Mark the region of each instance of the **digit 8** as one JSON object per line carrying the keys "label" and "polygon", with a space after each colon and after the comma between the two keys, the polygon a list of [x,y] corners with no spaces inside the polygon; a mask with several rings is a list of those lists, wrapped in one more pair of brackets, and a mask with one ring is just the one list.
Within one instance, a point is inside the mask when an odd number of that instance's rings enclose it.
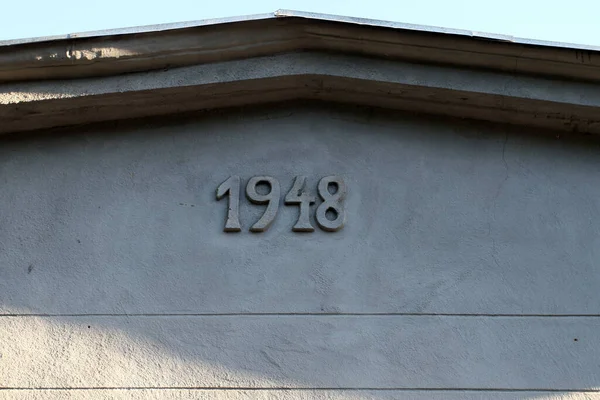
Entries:
{"label": "digit 8", "polygon": [[[328,176],[320,179],[318,186],[318,193],[324,202],[316,209],[316,220],[321,229],[332,232],[340,230],[343,226],[345,221],[345,211],[343,207],[343,203],[346,193],[346,186],[342,178],[338,176]],[[335,185],[337,188],[336,192],[332,194],[329,190],[330,185]],[[331,214],[335,214],[335,219],[329,219],[327,213]]]}

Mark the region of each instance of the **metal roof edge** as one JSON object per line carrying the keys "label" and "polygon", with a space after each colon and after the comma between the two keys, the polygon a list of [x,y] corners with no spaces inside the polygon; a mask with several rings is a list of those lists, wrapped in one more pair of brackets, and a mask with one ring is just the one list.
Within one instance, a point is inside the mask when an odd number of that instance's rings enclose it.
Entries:
{"label": "metal roof edge", "polygon": [[441,27],[406,23],[364,18],[333,15],[281,9],[275,12],[276,17],[293,17],[322,20],[326,21],[346,23],[393,29],[406,30],[463,36],[528,45],[563,48],[577,50],[600,51],[600,46],[579,44],[531,39],[516,37],[509,35]]}
{"label": "metal roof edge", "polygon": [[122,28],[111,29],[50,36],[4,40],[0,40],[0,47],[55,41],[75,39],[76,38],[94,38],[107,36],[157,32],[206,26],[249,21],[258,20],[271,19],[276,18],[274,13],[264,13],[244,16],[240,16],[210,19],[181,22],[150,25]]}
{"label": "metal roof edge", "polygon": [[157,32],[213,25],[278,18],[301,18],[368,26],[401,30],[462,36],[494,41],[500,41],[518,44],[589,51],[600,51],[600,46],[521,38],[508,35],[423,25],[381,20],[291,10],[280,9],[272,13],[268,13],[240,16],[171,23],[93,31],[41,37],[4,40],[0,40],[0,47],[55,41],[68,40],[76,38],[90,38],[107,36]]}

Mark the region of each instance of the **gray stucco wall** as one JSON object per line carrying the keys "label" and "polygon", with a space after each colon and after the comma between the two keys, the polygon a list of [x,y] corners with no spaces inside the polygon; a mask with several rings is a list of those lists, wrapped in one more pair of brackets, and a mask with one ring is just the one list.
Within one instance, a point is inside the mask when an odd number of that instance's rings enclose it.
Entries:
{"label": "gray stucco wall", "polygon": [[[219,113],[190,120],[176,119],[80,128],[25,138],[0,140],[0,389],[8,399],[110,396],[117,398],[174,397],[239,398],[497,398],[599,398],[600,374],[600,184],[600,148],[596,140],[557,138],[554,134],[480,123],[437,119],[315,104]],[[312,233],[292,232],[299,208],[282,204],[295,176],[305,175],[314,196],[318,180],[333,173],[342,176],[348,186],[345,227],[337,232],[323,232],[316,225]],[[264,233],[247,232],[265,208],[240,198],[241,233],[223,233],[227,200],[216,201],[216,188],[231,175],[240,175],[244,187],[251,176],[271,175],[281,182],[280,206],[274,224]]]}

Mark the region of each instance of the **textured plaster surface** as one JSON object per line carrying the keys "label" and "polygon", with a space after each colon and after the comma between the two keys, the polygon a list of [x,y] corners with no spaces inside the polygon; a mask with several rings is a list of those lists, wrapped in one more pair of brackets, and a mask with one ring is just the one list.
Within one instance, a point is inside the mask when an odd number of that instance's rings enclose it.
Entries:
{"label": "textured plaster surface", "polygon": [[554,392],[550,393],[531,391],[520,392],[498,391],[437,391],[415,390],[406,391],[402,390],[288,390],[223,390],[155,389],[118,390],[112,389],[94,390],[11,390],[3,392],[3,399],[10,400],[38,400],[88,399],[96,396],[103,399],[126,400],[166,399],[239,400],[257,399],[262,400],[308,400],[312,399],[323,400],[363,400],[367,399],[390,400],[489,400],[520,400],[524,399],[547,400],[595,400],[600,398],[600,393],[592,392]]}
{"label": "textured plaster surface", "polygon": [[[4,141],[0,149],[0,269],[0,313],[201,313],[260,312],[367,312],[530,314],[599,314],[600,188],[596,183],[600,167],[599,148],[595,142],[576,143],[549,137],[542,138],[484,125],[464,124],[407,117],[371,119],[365,114],[293,110],[216,116],[201,122],[159,126],[155,121],[130,132],[118,127],[97,133],[81,131],[24,140]],[[267,232],[255,235],[247,231],[260,217],[265,208],[240,199],[242,233],[223,233],[227,201],[216,201],[216,187],[231,175],[240,175],[243,182],[256,175],[272,175],[280,181],[282,196],[291,188],[295,175],[306,175],[313,196],[319,179],[332,173],[345,177],[348,186],[346,227],[338,232],[292,233],[299,209],[281,204],[275,221]]]}
{"label": "textured plaster surface", "polygon": [[[224,112],[192,120],[173,119],[80,128],[25,138],[3,139],[0,148],[0,384],[0,398],[193,398],[390,398],[593,399],[599,386],[600,288],[600,202],[598,142],[592,139],[568,140],[507,127],[362,110],[292,105],[279,108]],[[346,227],[335,233],[320,231],[312,217],[315,233],[291,232],[299,209],[281,203],[275,221],[265,233],[247,232],[265,208],[240,198],[242,233],[223,233],[227,201],[216,201],[216,188],[231,175],[240,175],[244,184],[254,175],[271,175],[279,180],[283,198],[297,175],[306,175],[313,195],[319,178],[335,173],[347,182]],[[321,390],[276,392],[289,387]],[[46,390],[65,387],[80,389],[68,391]],[[118,388],[138,388],[125,393]]]}
{"label": "textured plaster surface", "polygon": [[550,389],[573,390],[591,388],[597,384],[600,334],[600,318],[545,318],[402,316],[234,316],[122,317],[4,317],[0,333],[4,346],[0,374],[6,387],[205,387],[265,388],[301,387],[318,388],[391,388]]}

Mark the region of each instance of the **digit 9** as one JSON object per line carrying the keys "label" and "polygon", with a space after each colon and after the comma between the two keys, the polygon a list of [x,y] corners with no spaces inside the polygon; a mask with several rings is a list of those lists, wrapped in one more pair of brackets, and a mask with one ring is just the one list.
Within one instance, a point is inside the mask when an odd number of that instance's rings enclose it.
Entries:
{"label": "digit 9", "polygon": [[[253,204],[267,204],[265,211],[261,218],[250,228],[250,232],[262,232],[266,231],[275,219],[279,207],[280,191],[280,187],[279,183],[275,178],[268,176],[254,176],[248,182],[246,188],[246,196]],[[266,183],[270,189],[268,193],[264,194],[258,193],[257,186]]]}

